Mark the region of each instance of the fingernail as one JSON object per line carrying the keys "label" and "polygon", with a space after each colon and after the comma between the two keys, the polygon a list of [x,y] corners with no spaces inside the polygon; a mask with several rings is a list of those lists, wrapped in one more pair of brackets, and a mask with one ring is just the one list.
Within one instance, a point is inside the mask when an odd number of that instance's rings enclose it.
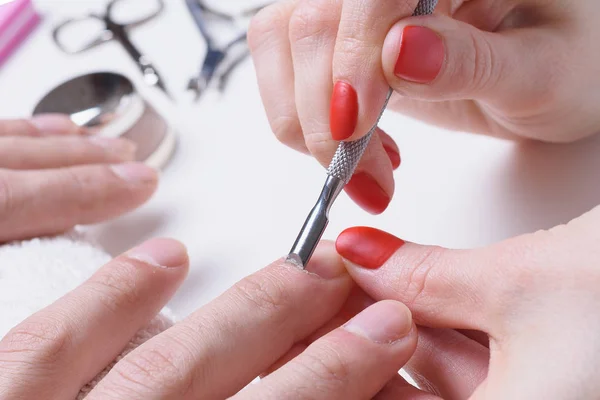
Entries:
{"label": "fingernail", "polygon": [[122,179],[128,182],[137,184],[142,183],[154,182],[157,178],[157,174],[155,170],[148,166],[142,163],[126,163],[114,165],[110,167],[115,174]]}
{"label": "fingernail", "polygon": [[137,145],[129,140],[116,138],[96,137],[90,137],[89,139],[93,144],[103,148],[112,155],[114,155],[117,159],[125,161],[132,160],[134,159]]}
{"label": "fingernail", "polygon": [[444,44],[442,38],[435,32],[428,28],[420,26],[408,26],[404,28],[401,39],[399,54],[395,67],[395,75],[405,80],[420,83],[428,83],[434,80],[438,75],[443,65],[445,54]]}
{"label": "fingernail", "polygon": [[379,137],[382,143],[383,147],[387,154],[391,162],[392,166],[394,170],[398,169],[401,163],[401,158],[399,148],[397,144],[391,136],[384,132],[385,131],[380,130]]}
{"label": "fingernail", "polygon": [[334,279],[346,272],[344,264],[341,258],[336,251],[334,243],[330,242],[321,242],[315,251],[310,261],[306,267],[306,271],[310,273],[315,274],[325,279]]}
{"label": "fingernail", "polygon": [[377,269],[384,265],[391,257],[398,250],[406,243],[403,240],[383,231],[367,227],[355,227],[343,231],[339,236],[336,242],[336,249],[340,256],[358,266],[368,269]]}
{"label": "fingernail", "polygon": [[346,192],[357,204],[368,212],[376,215],[384,212],[390,204],[391,198],[380,186],[371,175],[363,172],[355,174],[348,184],[345,189]]}
{"label": "fingernail", "polygon": [[399,152],[395,149],[391,147],[389,147],[384,144],[384,149],[386,152],[392,164],[393,169],[395,170],[399,168],[401,164],[401,157]]}
{"label": "fingernail", "polygon": [[75,124],[74,124],[68,116],[61,114],[39,114],[31,118],[30,121],[37,129],[41,135],[57,135],[73,133],[80,128]]}
{"label": "fingernail", "polygon": [[333,140],[342,141],[348,139],[354,134],[358,121],[358,97],[354,88],[348,82],[338,81],[334,87],[331,101],[330,118],[330,128]]}
{"label": "fingernail", "polygon": [[153,239],[129,251],[126,256],[131,259],[137,260],[157,268],[175,268],[185,266],[188,262],[188,257],[186,248],[180,242],[169,239]]}
{"label": "fingernail", "polygon": [[347,331],[380,344],[391,344],[409,335],[412,329],[412,317],[410,312],[407,307],[400,303],[393,301],[383,301],[372,306],[359,314],[347,323],[343,328]]}

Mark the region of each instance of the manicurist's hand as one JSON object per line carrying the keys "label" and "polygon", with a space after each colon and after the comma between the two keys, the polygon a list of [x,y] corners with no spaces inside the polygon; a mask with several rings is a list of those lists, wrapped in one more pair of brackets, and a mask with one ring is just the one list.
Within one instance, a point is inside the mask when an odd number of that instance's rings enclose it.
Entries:
{"label": "manicurist's hand", "polygon": [[417,393],[395,378],[377,399],[404,399],[407,391],[414,393],[412,399],[439,399],[433,393],[444,399],[535,399],[580,400],[597,398],[600,391],[600,374],[597,367],[600,356],[600,316],[597,311],[600,306],[600,251],[600,207],[566,225],[509,240],[489,247],[472,250],[451,250],[408,243],[389,234],[374,229],[361,227],[348,229],[339,236],[336,246],[354,280],[372,299],[401,301],[410,308],[419,327],[419,346],[407,369],[428,393]]}
{"label": "manicurist's hand", "polygon": [[158,178],[154,170],[142,164],[132,163],[136,149],[134,144],[124,139],[90,137],[63,115],[43,115],[30,120],[0,120],[0,242],[25,239],[62,233],[79,224],[97,223],[120,215],[136,208],[149,199],[156,189]]}
{"label": "manicurist's hand", "polygon": [[[296,150],[311,154],[324,166],[329,165],[339,141],[360,139],[375,124],[390,86],[395,90],[390,109],[451,129],[510,138],[530,138],[551,142],[568,142],[600,132],[600,115],[598,107],[600,52],[594,51],[600,32],[600,2],[593,0],[570,1],[522,0],[440,0],[434,16],[411,17],[418,1],[358,0],[282,0],[265,9],[254,19],[249,36],[263,102],[273,130],[281,141]],[[366,211],[379,214],[386,209],[395,190],[392,170],[400,164],[399,148],[388,135],[379,130],[346,191]]]}

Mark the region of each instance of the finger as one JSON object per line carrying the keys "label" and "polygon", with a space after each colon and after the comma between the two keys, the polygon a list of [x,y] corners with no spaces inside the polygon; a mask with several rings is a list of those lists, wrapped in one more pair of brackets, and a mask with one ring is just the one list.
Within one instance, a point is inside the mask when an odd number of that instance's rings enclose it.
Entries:
{"label": "finger", "polygon": [[281,142],[298,151],[308,154],[308,150],[305,143],[296,109],[294,79],[294,71],[289,36],[289,20],[299,0],[286,0],[278,2],[263,9],[253,18],[248,33],[248,40],[254,62],[260,93],[271,128]]}
{"label": "finger", "polygon": [[336,245],[337,251],[347,261],[346,265],[351,275],[362,289],[376,300],[393,299],[407,304],[413,313],[417,323],[424,326],[479,330],[490,332],[487,328],[497,299],[494,294],[495,282],[499,278],[494,272],[494,264],[497,257],[487,255],[486,250],[450,250],[407,243],[387,233],[371,228],[358,227],[346,230],[338,238]]}
{"label": "finger", "polygon": [[291,350],[272,365],[262,376],[266,376],[272,373],[300,354],[311,344],[325,335],[345,324],[352,318],[370,306],[374,304],[374,300],[369,297],[364,291],[356,286],[354,286],[346,302],[338,314],[304,340],[294,345]]}
{"label": "finger", "polygon": [[[395,184],[393,178],[393,168],[392,159],[388,154],[382,143],[381,129],[377,128],[376,133],[372,138],[354,174],[349,182],[344,189],[350,198],[363,209],[368,212],[375,215],[383,213],[389,206],[395,190]],[[400,157],[399,153],[395,160],[396,163]],[[393,147],[387,149],[393,152]]]}
{"label": "finger", "polygon": [[68,116],[57,114],[44,114],[35,116],[28,120],[21,119],[15,120],[8,120],[0,121],[0,137],[7,136],[28,136],[35,137],[57,135],[81,135],[89,133],[85,128],[82,128],[73,123]]}
{"label": "finger", "polygon": [[406,370],[415,382],[423,389],[439,395],[446,400],[457,400],[470,398],[477,388],[485,379],[487,375],[490,354],[488,349],[480,344],[453,330],[438,330],[427,328],[419,328],[419,340],[416,352],[407,365]]}
{"label": "finger", "polygon": [[115,359],[135,334],[156,315],[173,294],[186,275],[188,264],[186,252],[182,245],[174,241],[157,239],[150,241],[114,260],[102,268],[85,283],[50,306],[30,317],[7,334],[0,343],[0,392],[7,398],[21,399],[45,398],[49,399],[76,398],[81,388],[90,381]]}
{"label": "finger", "polygon": [[125,139],[95,137],[91,138],[73,137],[53,137],[43,138],[17,137],[0,137],[0,167],[12,169],[38,169],[55,168],[86,164],[92,164],[115,163],[134,160],[136,148],[134,143]]}
{"label": "finger", "polygon": [[365,135],[377,122],[380,112],[384,105],[389,86],[382,71],[381,53],[386,36],[391,28],[397,21],[414,13],[418,0],[399,1],[395,0],[386,0],[374,2],[366,2],[362,0],[343,1],[343,9],[333,57],[333,80],[335,84],[332,100],[332,107],[339,106],[339,110],[332,114],[331,127],[333,137],[337,140],[355,140]]}
{"label": "finger", "polygon": [[[490,106],[504,105],[511,100],[511,109],[522,110],[543,97],[552,78],[549,74],[556,72],[538,67],[552,62],[552,53],[547,49],[563,47],[561,42],[548,31],[539,29],[527,29],[492,33],[479,30],[471,25],[446,16],[434,16],[407,18],[393,26],[386,39],[383,50],[383,67],[387,78],[393,88],[402,95],[409,98],[435,101],[473,99],[479,100]],[[516,59],[513,54],[530,54],[524,59]]]}
{"label": "finger", "polygon": [[379,131],[379,136],[384,149],[388,156],[392,165],[392,168],[395,170],[399,168],[401,164],[401,159],[400,150],[398,146],[392,137],[382,130]]}
{"label": "finger", "polygon": [[[342,0],[306,0],[298,4],[290,19],[290,36],[293,62],[295,74],[295,86],[297,110],[306,145],[309,151],[324,167],[328,167],[338,146],[337,138],[333,136],[330,127],[330,116],[337,113],[335,103],[332,99],[333,87],[332,78],[333,70],[332,66],[337,34],[342,11]],[[394,193],[394,183],[392,173],[392,164],[383,147],[378,133],[373,138],[358,167],[355,175],[346,188],[346,192],[360,207],[373,214],[380,214],[387,208]],[[348,115],[342,115],[339,119],[348,120]]]}
{"label": "finger", "polygon": [[259,377],[264,378],[269,375],[276,371],[289,362],[304,352],[308,346],[308,345],[303,342],[295,344],[283,357],[278,360],[263,373]]}
{"label": "finger", "polygon": [[484,347],[489,349],[490,344],[489,335],[485,333],[480,331],[464,330],[456,330],[460,333],[470,339],[478,343]]}
{"label": "finger", "polygon": [[306,272],[294,266],[280,261],[245,279],[214,301],[196,312],[183,322],[150,341],[124,358],[90,395],[90,399],[167,399],[227,398],[235,394],[291,349],[297,343],[334,316],[338,312],[350,290],[352,283],[331,243],[325,243],[316,252]]}
{"label": "finger", "polygon": [[37,171],[22,171],[0,170],[0,241],[19,240],[27,238],[51,235],[64,232],[79,224],[92,224],[116,217],[137,207],[149,199],[156,189],[158,177],[154,170],[142,164],[132,163],[112,166],[83,166]]}
{"label": "finger", "polygon": [[374,400],[441,400],[441,398],[433,394],[422,391],[412,385],[399,375],[395,375],[373,399]]}
{"label": "finger", "polygon": [[475,2],[466,0],[468,1],[458,1],[451,14],[453,18],[471,25],[478,29],[489,32],[493,32],[501,30],[503,23],[511,13],[511,12],[517,8],[518,2],[501,2],[494,0],[480,0]]}
{"label": "finger", "polygon": [[255,399],[280,399],[284,397],[291,399],[358,399],[371,398],[380,391],[389,380],[395,376],[412,355],[417,343],[417,332],[407,308],[399,302],[385,301],[376,304],[361,313],[344,326],[328,334],[314,343],[305,351],[289,363],[257,384],[250,387],[233,398],[238,400]]}

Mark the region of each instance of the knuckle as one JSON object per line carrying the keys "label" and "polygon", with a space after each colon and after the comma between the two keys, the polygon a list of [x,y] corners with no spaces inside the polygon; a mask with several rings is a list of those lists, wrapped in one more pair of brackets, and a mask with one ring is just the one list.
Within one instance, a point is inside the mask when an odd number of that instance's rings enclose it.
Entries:
{"label": "knuckle", "polygon": [[280,115],[271,119],[271,127],[277,139],[282,143],[287,145],[295,141],[297,137],[302,135],[302,131],[300,123],[297,117],[293,116]]}
{"label": "knuckle", "polygon": [[243,299],[252,304],[267,315],[278,315],[283,310],[289,307],[289,296],[282,283],[275,278],[271,277],[264,277],[249,276],[240,282],[238,285],[234,286],[236,293]]}
{"label": "knuckle", "polygon": [[[338,42],[336,44],[336,62],[342,65],[348,65],[361,69],[371,69],[373,62],[379,59],[380,57],[381,50],[376,43],[370,42],[364,38],[369,36],[365,33],[364,36],[358,35],[351,35],[338,38]],[[365,73],[369,71],[361,71]],[[360,62],[355,61],[360,60]]]}
{"label": "knuckle", "polygon": [[329,392],[334,387],[347,386],[351,378],[351,367],[346,359],[333,346],[322,350],[319,354],[307,353],[304,357],[304,361],[302,364],[308,379],[307,381],[314,382],[319,382],[325,391]]}
{"label": "knuckle", "polygon": [[[308,132],[304,132],[306,146],[314,157],[319,160],[330,160],[336,150],[336,144],[332,141],[331,136],[328,130],[328,127],[321,127],[321,129],[315,130]],[[319,122],[315,121],[311,125],[317,126],[323,124]]]}
{"label": "knuckle", "polygon": [[287,27],[289,15],[286,11],[286,3],[276,3],[261,10],[252,18],[248,31],[248,42],[251,52],[254,52],[263,47],[264,43],[269,42],[271,38],[278,37],[284,33]]}
{"label": "knuckle", "polygon": [[118,261],[113,261],[110,268],[98,274],[86,284],[86,289],[94,294],[96,299],[111,312],[115,313],[120,310],[133,308],[139,303],[141,295],[142,288],[138,285],[134,276],[135,272],[133,266],[126,261]]}
{"label": "knuckle", "polygon": [[115,373],[123,386],[153,390],[160,388],[170,392],[178,392],[183,398],[191,386],[191,375],[188,373],[179,365],[176,354],[181,353],[180,345],[175,342],[171,342],[168,347],[164,346],[151,346],[143,351],[137,352],[125,358],[115,366]]}
{"label": "knuckle", "polygon": [[14,190],[12,186],[12,182],[7,173],[0,173],[0,215],[7,216],[17,211],[14,207],[19,207],[20,203],[15,201]]}
{"label": "knuckle", "polygon": [[72,334],[68,325],[60,321],[49,319],[34,318],[24,322],[13,329],[6,336],[0,343],[0,358],[6,360],[25,359],[39,366],[53,366],[58,362],[68,358],[68,354],[72,346]]}
{"label": "knuckle", "polygon": [[501,76],[503,71],[500,70],[504,64],[495,59],[495,53],[492,46],[484,36],[475,34],[474,32],[471,32],[470,37],[472,43],[473,53],[473,66],[471,80],[472,84],[476,90],[494,86],[497,79]]}
{"label": "knuckle", "polygon": [[315,41],[321,41],[325,38],[333,38],[337,35],[338,21],[332,17],[332,13],[328,2],[308,0],[299,4],[292,13],[289,22],[289,39],[295,44],[299,44],[306,41],[312,46]]}
{"label": "knuckle", "polygon": [[441,259],[443,254],[446,250],[440,247],[432,247],[427,248],[423,254],[414,262],[406,263],[411,266],[406,269],[407,278],[402,280],[406,284],[400,293],[405,293],[405,303],[414,305],[423,303],[436,296],[428,296],[433,289],[430,286],[431,274],[437,263]]}
{"label": "knuckle", "polygon": [[82,168],[66,168],[57,172],[55,183],[57,187],[65,186],[69,187],[68,193],[77,194],[72,197],[78,199],[69,203],[70,208],[70,212],[73,216],[73,220],[79,221],[97,204],[104,204],[101,191],[92,192],[96,182],[89,173],[82,173]]}

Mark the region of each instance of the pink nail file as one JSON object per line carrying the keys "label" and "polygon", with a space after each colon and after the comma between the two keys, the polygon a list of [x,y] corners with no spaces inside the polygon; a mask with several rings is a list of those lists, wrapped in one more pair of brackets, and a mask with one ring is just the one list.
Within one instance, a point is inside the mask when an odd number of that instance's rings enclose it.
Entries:
{"label": "pink nail file", "polygon": [[35,10],[31,0],[0,0],[0,65],[2,65],[19,45],[25,40],[40,20],[40,16]]}

